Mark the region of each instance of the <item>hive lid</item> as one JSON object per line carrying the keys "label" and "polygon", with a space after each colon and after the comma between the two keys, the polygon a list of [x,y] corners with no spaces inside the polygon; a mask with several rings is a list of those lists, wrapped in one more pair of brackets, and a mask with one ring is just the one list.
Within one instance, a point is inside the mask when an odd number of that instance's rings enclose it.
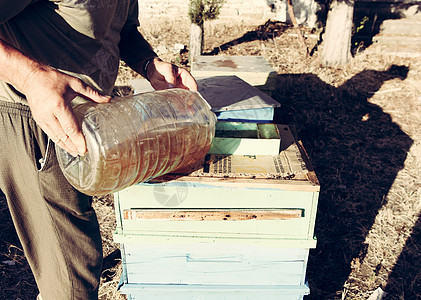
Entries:
{"label": "hive lid", "polygon": [[211,105],[213,111],[217,112],[221,111],[266,108],[280,107],[279,103],[260,90],[252,86],[243,80],[233,74],[232,76],[223,76],[203,77],[197,79],[199,91],[203,96]]}
{"label": "hive lid", "polygon": [[[232,75],[233,76],[217,76],[197,78],[198,87],[201,94],[208,102],[211,106],[214,112],[251,109],[280,107],[279,103],[258,89],[252,86],[243,80],[236,76]],[[152,91],[154,90],[150,84],[146,79],[136,79],[129,81],[136,93],[140,93]]]}

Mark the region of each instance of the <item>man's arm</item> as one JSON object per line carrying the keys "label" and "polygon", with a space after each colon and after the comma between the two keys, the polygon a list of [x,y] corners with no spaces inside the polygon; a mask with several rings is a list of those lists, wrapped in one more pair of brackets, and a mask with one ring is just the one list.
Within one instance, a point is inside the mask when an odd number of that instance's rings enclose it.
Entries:
{"label": "man's arm", "polygon": [[146,78],[147,74],[146,74],[144,69],[145,65],[150,59],[157,58],[157,54],[153,50],[149,43],[148,43],[137,29],[138,28],[134,25],[128,28],[124,28],[121,34],[121,39],[119,45],[121,59],[126,62],[129,67]]}
{"label": "man's arm", "polygon": [[86,143],[76,118],[72,110],[70,102],[78,95],[96,102],[108,102],[110,98],[101,95],[95,90],[88,86],[78,79],[58,71],[48,66],[42,64],[26,56],[16,49],[0,39],[0,79],[12,85],[25,95],[32,113],[34,119],[47,135],[57,144],[65,150],[75,156],[84,154],[86,151]]}

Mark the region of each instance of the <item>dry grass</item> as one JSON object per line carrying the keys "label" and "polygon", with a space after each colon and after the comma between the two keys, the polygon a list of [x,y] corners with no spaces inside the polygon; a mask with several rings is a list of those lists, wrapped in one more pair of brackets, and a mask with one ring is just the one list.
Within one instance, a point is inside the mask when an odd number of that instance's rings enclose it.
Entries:
{"label": "dry grass", "polygon": [[[420,218],[421,204],[421,157],[421,98],[418,90],[421,85],[421,62],[416,59],[395,57],[371,48],[356,55],[349,65],[341,68],[323,68],[319,65],[317,48],[312,57],[304,58],[298,41],[289,28],[274,24],[256,31],[256,27],[244,25],[232,27],[211,22],[205,29],[205,52],[223,55],[263,55],[278,73],[278,87],[272,96],[283,105],[276,113],[276,122],[296,125],[299,136],[308,152],[321,184],[321,190],[316,224],[317,248],[310,251],[307,276],[312,294],[305,299],[366,299],[378,286],[388,292],[388,299],[421,299],[421,222]],[[12,246],[8,251],[8,245],[18,245],[10,224],[6,210],[2,210],[0,217],[8,228],[0,237],[1,262],[12,257],[18,261],[16,266],[8,266],[0,263],[0,299],[34,299],[36,288],[20,251]],[[111,197],[104,197],[94,202],[102,228],[105,262],[100,291],[101,299],[126,299],[116,291],[121,269],[118,246],[112,242],[115,220]],[[175,23],[155,24],[144,26],[143,33],[163,59],[188,67],[186,53],[179,54],[173,51],[175,43],[188,44],[188,27]],[[127,85],[128,80],[137,76],[122,65],[117,85]],[[311,33],[307,39],[309,49],[313,49],[317,42],[317,33]]]}

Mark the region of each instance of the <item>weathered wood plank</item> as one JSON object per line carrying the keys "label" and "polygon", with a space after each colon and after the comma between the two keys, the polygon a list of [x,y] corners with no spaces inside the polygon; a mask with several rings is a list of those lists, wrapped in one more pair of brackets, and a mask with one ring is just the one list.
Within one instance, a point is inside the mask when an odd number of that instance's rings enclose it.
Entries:
{"label": "weathered wood plank", "polygon": [[277,74],[264,57],[260,56],[197,56],[192,64],[191,69],[193,76],[198,77],[221,76],[235,75],[253,86],[258,86],[266,90],[274,90],[276,87],[276,78]]}
{"label": "weathered wood plank", "polygon": [[301,209],[268,210],[216,210],[212,211],[206,210],[175,210],[167,209],[163,210],[135,209],[127,209],[123,211],[124,219],[129,220],[135,220],[139,219],[146,220],[159,220],[182,221],[230,221],[253,220],[284,220],[301,218],[303,213]]}
{"label": "weathered wood plank", "polygon": [[213,243],[218,244],[229,243],[232,245],[241,245],[249,247],[251,245],[258,245],[273,248],[315,248],[318,240],[315,238],[308,239],[298,238],[289,238],[282,236],[269,236],[267,237],[259,235],[228,235],[222,234],[216,235],[200,236],[190,233],[186,234],[182,233],[171,235],[151,231],[147,232],[132,234],[127,234],[117,228],[117,232],[113,236],[114,242],[124,244],[128,243],[133,244],[150,245],[148,244],[163,245],[190,244],[193,243]]}
{"label": "weathered wood plank", "polygon": [[320,186],[315,183],[310,182],[307,177],[313,178],[307,175],[302,180],[274,179],[265,179],[253,177],[254,178],[231,178],[220,176],[222,177],[204,177],[182,176],[175,174],[169,174],[153,180],[149,183],[159,183],[172,182],[174,181],[188,183],[208,184],[209,186],[224,187],[249,188],[282,190],[289,191],[293,191],[316,192],[320,191]]}

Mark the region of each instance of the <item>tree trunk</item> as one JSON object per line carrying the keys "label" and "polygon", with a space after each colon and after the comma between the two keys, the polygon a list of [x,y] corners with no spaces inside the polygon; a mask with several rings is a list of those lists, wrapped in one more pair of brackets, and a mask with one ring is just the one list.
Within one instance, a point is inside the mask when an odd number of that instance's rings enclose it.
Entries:
{"label": "tree trunk", "polygon": [[321,56],[321,64],[327,66],[338,66],[348,63],[351,58],[351,41],[353,20],[354,4],[354,0],[333,0],[330,6],[327,19],[325,36]]}
{"label": "tree trunk", "polygon": [[203,46],[203,25],[199,25],[194,23],[191,23],[190,30],[190,40],[189,57],[189,61],[191,65],[192,61],[193,63],[194,57],[199,56],[202,54]]}

